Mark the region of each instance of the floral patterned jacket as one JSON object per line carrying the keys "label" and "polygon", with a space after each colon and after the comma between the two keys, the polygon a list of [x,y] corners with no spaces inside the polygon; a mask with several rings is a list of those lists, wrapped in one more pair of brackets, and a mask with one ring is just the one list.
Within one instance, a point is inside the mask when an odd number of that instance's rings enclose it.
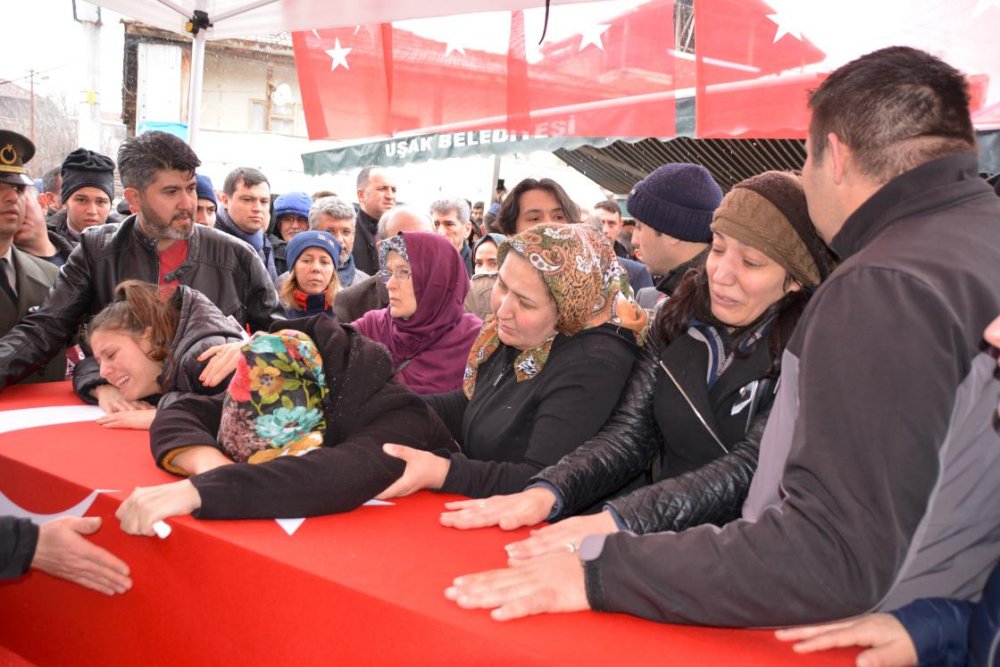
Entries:
{"label": "floral patterned jacket", "polygon": [[[348,511],[374,497],[402,475],[405,463],[382,452],[383,443],[393,442],[428,450],[458,449],[446,427],[421,398],[393,379],[392,363],[385,349],[325,315],[277,323],[273,328],[301,330],[318,343],[328,390],[322,405],[326,424],[323,446],[302,456],[284,456],[261,464],[239,463],[223,466],[190,478],[200,493],[203,505],[194,515],[200,518],[255,518],[302,517]],[[160,410],[150,430],[152,454],[160,467],[172,450],[197,444],[222,448],[217,440],[224,396],[187,396]]]}

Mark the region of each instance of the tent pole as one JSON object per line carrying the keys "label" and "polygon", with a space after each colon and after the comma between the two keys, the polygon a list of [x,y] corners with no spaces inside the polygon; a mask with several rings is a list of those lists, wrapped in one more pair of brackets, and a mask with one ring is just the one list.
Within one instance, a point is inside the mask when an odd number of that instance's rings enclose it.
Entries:
{"label": "tent pole", "polygon": [[191,71],[189,89],[187,122],[188,120],[188,142],[191,147],[196,149],[200,118],[206,35],[206,30],[201,30],[192,38],[192,48]]}
{"label": "tent pole", "polygon": [[489,190],[489,203],[486,204],[486,210],[488,211],[490,207],[490,203],[492,203],[500,173],[501,161],[502,156],[499,154],[495,154],[493,161],[492,177]]}

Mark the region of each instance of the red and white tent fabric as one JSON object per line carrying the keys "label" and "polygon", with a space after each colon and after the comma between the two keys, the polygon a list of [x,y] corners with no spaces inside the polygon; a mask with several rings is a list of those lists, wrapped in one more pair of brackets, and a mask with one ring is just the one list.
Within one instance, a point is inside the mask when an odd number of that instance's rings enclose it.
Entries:
{"label": "red and white tent fabric", "polygon": [[[881,0],[877,3],[859,0],[698,0],[694,3],[693,40],[684,31],[692,3],[669,0],[617,0],[551,6],[545,28],[543,8],[301,31],[292,34],[310,138],[342,139],[490,128],[547,135],[642,137],[709,137],[802,138],[808,121],[805,99],[830,70],[868,51],[895,44],[918,46],[939,55],[967,73],[972,84],[974,110],[1000,98],[1000,59],[991,56],[1000,21],[1000,0]],[[678,114],[693,107],[694,123],[678,118]]]}
{"label": "red and white tent fabric", "polygon": [[1000,33],[1000,0],[709,0],[645,0],[607,0],[600,2],[553,0],[547,10],[544,0],[467,0],[459,5],[465,14],[453,17],[456,4],[442,0],[349,2],[341,0],[98,0],[99,4],[155,26],[181,32],[203,25],[194,36],[191,112],[193,139],[200,100],[200,64],[205,40],[290,30],[293,40],[309,134],[311,139],[354,139],[410,133],[502,128],[522,134],[637,137],[802,137],[807,124],[806,95],[832,69],[864,53],[888,45],[911,45],[933,52],[968,74],[972,84],[974,112],[1000,102],[1000,58],[996,58],[996,35]]}

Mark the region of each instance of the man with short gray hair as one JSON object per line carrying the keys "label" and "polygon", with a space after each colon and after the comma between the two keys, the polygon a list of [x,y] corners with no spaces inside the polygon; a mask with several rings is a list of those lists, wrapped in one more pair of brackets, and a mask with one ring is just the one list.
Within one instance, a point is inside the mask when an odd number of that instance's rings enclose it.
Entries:
{"label": "man with short gray hair", "polygon": [[463,199],[459,198],[438,199],[431,204],[430,209],[435,232],[446,237],[463,259],[469,276],[473,276],[472,252],[467,240],[472,229],[469,204]]}
{"label": "man with short gray hair", "polygon": [[337,261],[337,272],[341,288],[349,287],[368,278],[369,274],[357,268],[352,252],[354,246],[356,225],[354,206],[335,196],[326,196],[315,201],[309,211],[309,226],[312,230],[329,232],[341,243],[341,254]]}

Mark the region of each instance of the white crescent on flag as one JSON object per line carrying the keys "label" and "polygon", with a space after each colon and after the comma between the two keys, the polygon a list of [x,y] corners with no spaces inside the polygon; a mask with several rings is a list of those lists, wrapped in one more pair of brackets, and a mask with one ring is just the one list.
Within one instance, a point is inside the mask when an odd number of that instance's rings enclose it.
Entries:
{"label": "white crescent on flag", "polygon": [[40,525],[56,519],[68,516],[77,517],[83,517],[89,509],[100,493],[112,493],[118,491],[111,489],[99,489],[93,491],[85,498],[75,505],[65,510],[51,514],[34,513],[18,505],[0,491],[0,515],[12,516],[30,519],[33,523]]}
{"label": "white crescent on flag", "polygon": [[71,405],[67,406],[55,406],[4,411],[0,412],[0,433],[3,433],[35,427],[95,420],[103,415],[104,411],[97,406],[81,405]]}
{"label": "white crescent on flag", "polygon": [[[43,426],[95,420],[104,414],[103,410],[95,406],[57,406],[0,411],[0,433]],[[26,518],[39,525],[64,516],[83,517],[90,508],[98,494],[118,491],[110,489],[99,489],[94,491],[74,506],[60,512],[49,514],[34,513],[16,504],[0,491],[0,514]],[[303,518],[275,519],[278,525],[291,537],[306,519]],[[394,503],[372,499],[364,505],[390,506]]]}

